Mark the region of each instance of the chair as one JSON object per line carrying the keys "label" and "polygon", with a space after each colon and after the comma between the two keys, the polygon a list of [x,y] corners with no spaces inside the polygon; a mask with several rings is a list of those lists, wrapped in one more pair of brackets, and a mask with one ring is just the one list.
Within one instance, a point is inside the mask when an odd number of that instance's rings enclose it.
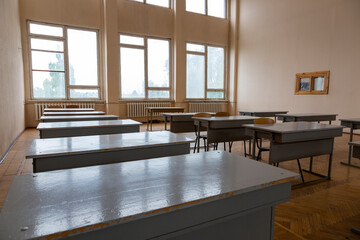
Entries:
{"label": "chair", "polygon": [[[218,117],[226,117],[230,116],[230,113],[228,112],[218,112],[213,116]],[[231,149],[233,142],[229,142],[229,152],[231,152]],[[215,144],[215,148],[217,151],[218,145],[218,143]],[[224,141],[224,149],[226,152],[226,144]]]}
{"label": "chair", "polygon": [[[200,133],[201,129],[201,125],[200,122],[198,126],[194,124],[194,129],[196,138],[195,143],[194,149],[193,153],[195,153],[197,147],[197,152],[199,152],[200,148],[200,139],[203,139],[204,143],[205,151],[207,151],[207,144],[206,146],[207,135],[201,135]],[[211,117],[211,114],[207,113],[198,113],[193,116],[194,117]]]}
{"label": "chair", "polygon": [[[269,118],[259,118],[254,120],[254,124],[274,124],[274,120]],[[260,143],[259,145],[259,138],[257,138],[255,139],[258,150],[258,154],[256,158],[256,160],[259,160],[261,156],[261,153],[265,151],[269,151],[270,149],[262,147]],[[261,140],[260,138],[260,142],[261,144]]]}
{"label": "chair", "polygon": [[53,105],[49,106],[46,106],[46,108],[62,108],[62,106],[60,105]]}
{"label": "chair", "polygon": [[67,105],[66,108],[80,108],[80,106],[78,105]]}

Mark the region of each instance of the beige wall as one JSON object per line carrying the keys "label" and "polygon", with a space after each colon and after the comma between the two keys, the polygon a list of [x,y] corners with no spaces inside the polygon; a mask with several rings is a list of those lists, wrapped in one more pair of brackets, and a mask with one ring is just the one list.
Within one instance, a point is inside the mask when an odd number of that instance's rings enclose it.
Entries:
{"label": "beige wall", "polygon": [[[356,106],[360,99],[358,92],[360,85],[360,1],[355,0],[240,0],[240,26],[238,80],[238,110],[259,110],[263,109],[286,110],[293,112],[313,112],[338,113],[340,117],[360,117],[360,108]],[[295,81],[295,74],[303,72],[323,71],[330,70],[330,83],[329,94],[324,96],[318,95],[308,96],[294,95]]]}
{"label": "beige wall", "polygon": [[110,114],[115,114],[126,118],[126,102],[119,101],[119,54],[118,33],[127,33],[169,38],[173,41],[173,85],[175,89],[174,95],[175,105],[187,107],[185,99],[185,78],[186,66],[185,41],[191,41],[215,44],[229,47],[230,20],[222,19],[185,12],[185,0],[174,0],[174,7],[171,9],[125,0],[51,0],[20,0],[21,25],[23,35],[22,42],[24,46],[23,54],[24,58],[26,108],[27,126],[36,126],[34,115],[34,102],[30,98],[29,76],[26,31],[26,19],[44,22],[63,24],[75,26],[96,28],[100,30],[101,60],[102,83],[104,102],[98,102],[97,108],[106,110]]}
{"label": "beige wall", "polygon": [[0,107],[1,111],[0,116],[0,160],[17,136],[23,131],[25,126],[24,122],[24,92],[23,65],[21,47],[21,42],[19,18],[18,0],[0,0]]}

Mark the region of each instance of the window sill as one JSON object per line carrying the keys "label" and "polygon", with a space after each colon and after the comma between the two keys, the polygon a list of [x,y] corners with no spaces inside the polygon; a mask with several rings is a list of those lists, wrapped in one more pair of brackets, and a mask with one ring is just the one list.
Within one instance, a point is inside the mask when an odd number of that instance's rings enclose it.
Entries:
{"label": "window sill", "polygon": [[229,103],[229,100],[223,99],[184,99],[184,102],[220,102]]}
{"label": "window sill", "polygon": [[67,100],[61,99],[57,100],[53,99],[37,99],[39,100],[32,99],[28,99],[30,100],[25,100],[25,104],[42,103],[52,102],[57,103],[57,102],[74,103],[78,102],[80,103],[84,102],[99,103],[105,103],[105,100],[101,100],[97,99],[96,100],[92,99],[84,99],[78,100],[80,99],[72,100]]}

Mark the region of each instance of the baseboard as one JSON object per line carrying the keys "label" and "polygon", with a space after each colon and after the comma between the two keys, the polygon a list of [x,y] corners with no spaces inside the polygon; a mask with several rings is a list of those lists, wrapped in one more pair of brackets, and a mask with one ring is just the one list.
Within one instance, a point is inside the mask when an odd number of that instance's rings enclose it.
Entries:
{"label": "baseboard", "polygon": [[10,146],[3,156],[1,157],[0,164],[3,163],[3,162],[7,156],[9,152],[10,152],[12,148],[15,144],[21,135],[24,133],[25,129],[15,138],[15,139]]}

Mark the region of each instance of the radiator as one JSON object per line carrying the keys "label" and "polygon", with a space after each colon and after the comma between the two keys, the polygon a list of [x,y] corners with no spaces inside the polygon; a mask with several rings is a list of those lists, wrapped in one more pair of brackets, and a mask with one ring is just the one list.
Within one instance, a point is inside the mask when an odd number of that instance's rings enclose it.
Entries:
{"label": "radiator", "polygon": [[43,114],[44,110],[47,106],[61,106],[62,108],[66,108],[67,105],[77,105],[81,108],[94,108],[95,110],[95,103],[59,103],[54,102],[50,103],[36,103],[35,106],[35,116],[36,120],[40,120],[40,118]]}
{"label": "radiator", "polygon": [[222,112],[224,103],[220,102],[199,102],[201,103],[196,102],[192,103],[190,101],[189,106],[189,112]]}
{"label": "radiator", "polygon": [[[145,117],[146,115],[146,108],[149,107],[171,107],[171,102],[156,102],[152,103],[146,102],[141,102],[137,103],[127,103],[127,117]],[[161,114],[159,113],[154,113],[153,116],[161,116]]]}

